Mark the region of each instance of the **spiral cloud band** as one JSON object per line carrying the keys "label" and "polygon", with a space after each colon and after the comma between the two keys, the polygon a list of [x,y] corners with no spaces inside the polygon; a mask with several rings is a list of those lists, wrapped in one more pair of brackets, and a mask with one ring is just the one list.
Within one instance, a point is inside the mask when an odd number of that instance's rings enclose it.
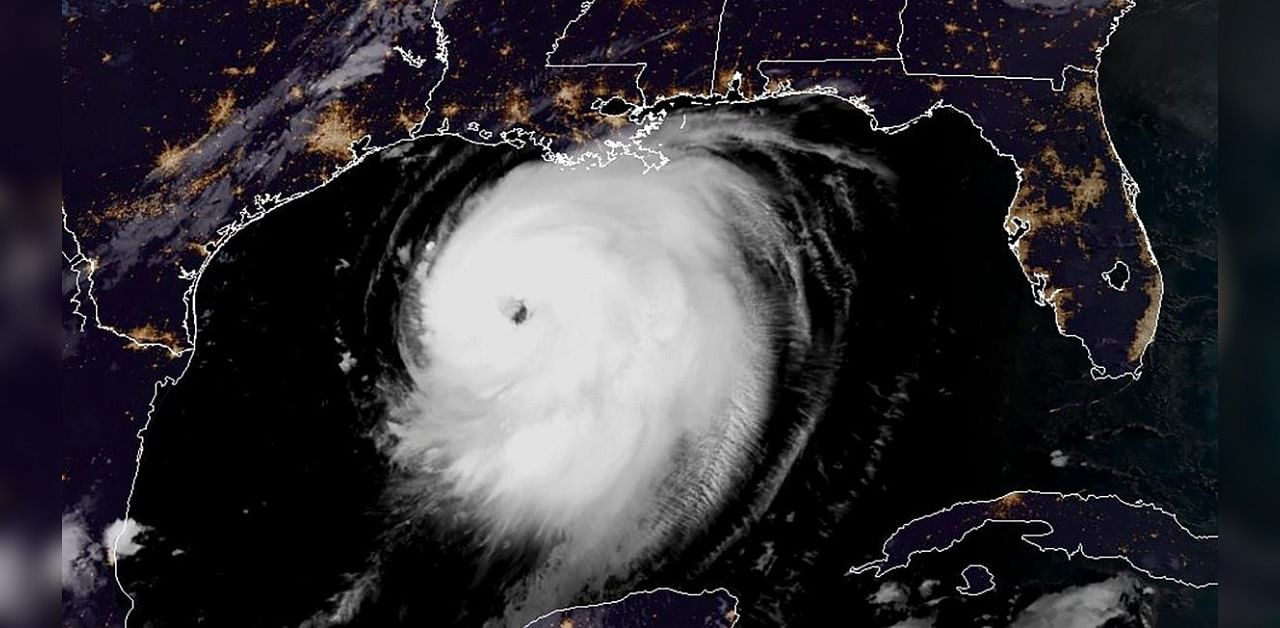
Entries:
{"label": "spiral cloud band", "polygon": [[736,196],[731,171],[708,163],[691,163],[641,176],[639,162],[628,160],[603,168],[570,172],[547,164],[527,164],[508,174],[470,209],[433,258],[424,264],[411,313],[424,350],[410,373],[417,389],[395,417],[396,459],[434,468],[452,493],[472,507],[492,534],[531,534],[572,544],[571,559],[609,544],[623,561],[672,521],[658,521],[657,496],[674,492],[695,508],[679,511],[681,518],[709,514],[736,476],[764,414],[770,371],[766,314],[733,235],[738,209],[718,201]]}
{"label": "spiral cloud band", "polygon": [[[766,510],[827,404],[836,367],[845,357],[840,338],[853,281],[847,252],[833,247],[833,238],[857,230],[850,185],[868,190],[893,178],[873,158],[823,138],[823,129],[799,129],[788,115],[754,116],[731,110],[695,108],[669,117],[644,142],[665,157],[661,169],[631,157],[572,167],[540,161],[479,161],[479,152],[431,158],[439,170],[430,184],[430,223],[402,231],[388,254],[397,289],[397,368],[385,382],[387,419],[378,440],[397,471],[388,492],[395,504],[394,522],[430,521],[428,538],[453,546],[444,530],[455,529],[514,580],[504,595],[503,624],[514,625],[568,599],[586,600],[674,559],[709,562]],[[380,562],[401,564],[398,548],[413,540],[392,538]],[[339,607],[360,607],[372,589],[357,585]],[[421,202],[409,199],[406,210],[416,220]]]}
{"label": "spiral cloud band", "polygon": [[140,485],[138,518],[157,531],[128,563],[122,582],[139,602],[133,619],[154,625],[235,624],[244,608],[208,591],[231,591],[254,610],[257,623],[305,628],[446,625],[518,628],[556,608],[587,605],[665,586],[692,592],[724,585],[743,600],[745,624],[783,625],[787,617],[820,618],[847,610],[819,584],[847,570],[850,535],[873,534],[917,497],[895,490],[955,485],[930,470],[959,468],[1004,428],[1002,383],[1020,377],[1022,349],[997,343],[1034,308],[999,225],[1014,177],[966,120],[946,113],[900,134],[879,133],[855,106],[817,95],[712,104],[689,98],[658,111],[641,138],[613,138],[616,151],[588,163],[548,162],[537,146],[481,145],[450,137],[424,137],[372,154],[351,172],[237,233],[201,277],[200,346],[189,371],[157,407]]}

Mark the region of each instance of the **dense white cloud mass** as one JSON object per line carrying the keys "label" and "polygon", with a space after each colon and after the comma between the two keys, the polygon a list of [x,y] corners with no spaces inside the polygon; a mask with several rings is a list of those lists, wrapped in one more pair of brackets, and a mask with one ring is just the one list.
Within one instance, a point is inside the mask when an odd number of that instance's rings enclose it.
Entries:
{"label": "dense white cloud mass", "polygon": [[52,611],[58,588],[59,546],[55,539],[16,528],[0,528],[0,626],[48,625],[47,615]]}
{"label": "dense white cloud mass", "polygon": [[24,553],[16,540],[7,536],[0,535],[0,621],[10,620],[16,615],[22,613],[23,599],[30,593],[24,584],[26,567]]}
{"label": "dense white cloud mass", "polygon": [[891,626],[891,628],[932,628],[934,625],[934,617],[930,616],[926,617],[914,617],[905,619]]}
{"label": "dense white cloud mass", "polygon": [[1124,603],[1127,597],[1139,593],[1136,579],[1125,576],[1118,576],[1104,581],[1078,587],[1072,587],[1057,593],[1047,594],[1033,602],[1016,617],[1010,628],[1097,628],[1112,619],[1129,615]]}
{"label": "dense white cloud mass", "polygon": [[[397,529],[365,575],[354,580],[324,621],[343,622],[384,587],[381,576],[417,542],[475,548],[479,562],[521,574],[505,591],[504,623],[516,626],[568,599],[589,599],[689,548],[708,561],[767,509],[822,413],[845,347],[835,338],[847,318],[854,273],[829,238],[857,229],[850,179],[874,193],[893,185],[894,175],[871,155],[797,136],[790,116],[764,117],[711,109],[682,114],[654,127],[636,156],[578,164],[518,161],[495,176],[484,171],[457,195],[431,199],[438,217],[397,237],[390,274],[395,282],[395,369],[379,378],[379,404],[388,414],[371,435],[394,464],[387,494]],[[833,174],[810,182],[817,163]]]}
{"label": "dense white cloud mass", "polygon": [[136,538],[138,534],[148,531],[150,528],[130,519],[124,519],[113,522],[104,532],[102,544],[107,550],[108,562],[113,563],[120,558],[131,556],[141,549],[141,545]]}
{"label": "dense white cloud mass", "polygon": [[562,540],[565,561],[625,562],[676,521],[708,515],[737,476],[732,471],[749,452],[768,390],[767,320],[734,243],[735,224],[750,219],[754,230],[776,228],[755,217],[733,215],[723,199],[742,199],[733,171],[702,160],[641,176],[641,164],[629,160],[600,169],[569,172],[541,163],[512,171],[473,208],[423,271],[416,316],[424,356],[412,373],[417,390],[393,423],[396,459],[437,471],[454,495],[470,504],[491,534],[526,534]]}
{"label": "dense white cloud mass", "polygon": [[73,515],[64,515],[62,520],[61,535],[61,558],[60,562],[62,589],[77,597],[83,597],[99,587],[101,582],[98,572],[97,564],[102,558],[101,547],[93,541],[79,518]]}
{"label": "dense white cloud mass", "polygon": [[898,583],[890,581],[885,581],[873,595],[868,598],[869,602],[876,605],[882,605],[901,606],[908,600],[908,592],[904,586]]}
{"label": "dense white cloud mass", "polygon": [[534,539],[553,552],[538,585],[552,592],[562,578],[567,592],[625,571],[661,546],[664,550],[714,519],[751,465],[770,405],[779,342],[808,328],[796,245],[756,177],[704,150],[722,140],[764,147],[793,140],[768,126],[727,125],[728,118],[658,133],[669,163],[650,172],[640,160],[622,159],[605,166],[567,168],[543,162],[519,166],[466,204],[425,248],[406,294],[403,348],[413,389],[392,405],[389,454],[411,476],[404,491],[417,489],[423,514],[447,503],[491,539]]}

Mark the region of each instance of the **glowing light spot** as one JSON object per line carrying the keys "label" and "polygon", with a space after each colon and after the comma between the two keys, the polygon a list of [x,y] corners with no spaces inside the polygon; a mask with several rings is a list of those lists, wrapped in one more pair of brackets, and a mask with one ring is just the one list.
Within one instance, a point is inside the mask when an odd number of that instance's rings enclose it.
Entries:
{"label": "glowing light spot", "polygon": [[224,75],[236,77],[241,76],[251,76],[255,74],[257,70],[256,66],[250,66],[240,67],[231,66],[227,67],[224,67],[221,71]]}
{"label": "glowing light spot", "polygon": [[156,167],[163,173],[171,173],[177,170],[182,164],[191,150],[191,146],[179,146],[171,145],[167,142],[163,142],[163,147],[155,162]]}
{"label": "glowing light spot", "polygon": [[127,334],[133,342],[126,346],[131,349],[142,349],[149,345],[162,345],[171,356],[182,350],[182,342],[174,331],[163,329],[155,324],[149,322],[145,324],[128,330]]}
{"label": "glowing light spot", "polygon": [[519,90],[515,90],[508,96],[503,107],[503,111],[505,115],[505,124],[509,124],[528,123],[530,114],[530,106],[528,100]]}
{"label": "glowing light spot", "polygon": [[325,108],[316,119],[312,130],[307,137],[307,151],[328,156],[336,159],[347,160],[353,157],[351,145],[365,134],[358,128],[353,114],[348,106],[341,101],[334,101]]}
{"label": "glowing light spot", "polygon": [[441,115],[444,117],[449,118],[457,116],[462,111],[462,107],[455,103],[448,103],[441,108]]}
{"label": "glowing light spot", "polygon": [[208,114],[209,122],[212,127],[219,127],[228,121],[233,113],[237,99],[236,95],[233,90],[228,90],[221,93],[210,108]]}
{"label": "glowing light spot", "polygon": [[570,83],[566,82],[561,84],[555,95],[555,101],[558,106],[564,109],[574,111],[581,109],[584,90],[583,86],[578,83]]}

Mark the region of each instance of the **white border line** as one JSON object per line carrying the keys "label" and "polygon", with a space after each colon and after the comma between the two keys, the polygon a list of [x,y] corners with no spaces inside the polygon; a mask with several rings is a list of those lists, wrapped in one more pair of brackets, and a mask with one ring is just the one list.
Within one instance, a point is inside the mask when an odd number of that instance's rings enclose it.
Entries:
{"label": "white border line", "polygon": [[986,518],[981,522],[971,527],[944,547],[933,547],[909,552],[904,563],[885,569],[881,568],[890,558],[888,546],[899,533],[916,523],[951,511],[961,506],[984,505],[993,504],[1015,495],[1026,494],[1063,498],[1077,498],[1084,502],[1094,500],[1113,499],[1128,507],[1137,509],[1150,508],[1172,519],[1175,524],[1190,537],[1200,541],[1218,539],[1218,534],[1197,535],[1184,526],[1175,514],[1155,504],[1141,501],[1130,502],[1113,494],[1100,495],[1032,490],[1016,490],[994,499],[960,501],[940,510],[913,519],[901,525],[885,539],[881,551],[881,558],[850,568],[845,575],[858,575],[871,571],[877,579],[901,568],[908,567],[915,556],[923,554],[943,553],[955,547],[971,534],[991,524],[1042,524],[1048,526],[1049,532],[1022,534],[1019,538],[1042,552],[1056,551],[1061,552],[1069,559],[1077,555],[1093,560],[1121,560],[1131,568],[1153,579],[1168,581],[1196,589],[1218,586],[1217,580],[1206,583],[1189,583],[1174,577],[1155,574],[1135,564],[1124,555],[1091,555],[1084,551],[1083,543],[1071,550],[1055,547],[1046,547],[1032,540],[1051,535],[1055,532],[1051,522],[1043,519],[998,519]]}
{"label": "white border line", "polygon": [[712,61],[710,82],[709,87],[709,92],[713,94],[717,92],[717,86],[718,78],[717,73],[722,33],[724,17],[730,0],[724,0],[722,4],[720,13],[717,22],[716,37]]}
{"label": "white border line", "polygon": [[[1125,291],[1129,282],[1132,278],[1132,274],[1128,265],[1123,260],[1116,260],[1112,267],[1108,270],[1104,271],[1100,274],[1102,278],[1108,286],[1117,291]],[[1112,279],[1112,274],[1123,267],[1125,274],[1125,278],[1118,286]]]}
{"label": "white border line", "polygon": [[[433,0],[431,24],[437,35],[434,58],[442,63],[440,77],[428,92],[423,120],[409,132],[409,136],[380,147],[370,147],[357,154],[353,148],[353,159],[337,168],[327,180],[315,187],[286,196],[268,193],[254,196],[254,210],[242,209],[234,221],[217,229],[218,238],[206,245],[208,252],[197,270],[179,269],[180,277],[191,281],[183,296],[185,313],[182,325],[188,345],[180,350],[159,342],[141,341],[101,321],[97,298],[93,292],[93,273],[97,270],[96,260],[84,254],[77,235],[69,226],[66,208],[62,208],[64,231],[71,236],[75,249],[72,255],[63,252],[64,261],[75,276],[75,290],[69,298],[73,314],[81,318],[80,331],[92,320],[96,328],[128,341],[137,348],[166,350],[173,358],[188,357],[177,377],[164,376],[155,382],[144,425],[137,433],[139,444],[124,518],[128,521],[145,441],[144,434],[150,423],[160,389],[178,383],[189,367],[197,345],[195,294],[204,272],[223,245],[240,230],[288,203],[323,187],[371,155],[404,142],[425,136],[454,137],[479,145],[516,144],[524,134],[539,143],[537,133],[517,127],[498,134],[502,141],[480,142],[449,130],[447,117],[434,133],[421,133],[422,125],[431,114],[435,92],[447,79],[449,39],[438,16],[439,0]],[[756,63],[756,71],[769,81],[762,68],[763,63],[811,63],[898,60],[905,76],[927,77],[1048,81],[1053,91],[1061,91],[1066,84],[1066,71],[1074,70],[1093,75],[1095,92],[1100,92],[1096,75],[1102,56],[1122,18],[1135,6],[1135,0],[1128,0],[1127,4],[1113,20],[1105,40],[1096,53],[1097,65],[1092,69],[1065,66],[1059,83],[1051,77],[1010,77],[998,75],[950,75],[907,72],[901,49],[905,28],[902,17],[909,3],[905,0],[899,12],[898,56],[860,59],[824,59],[811,61],[795,59],[762,59]],[[969,114],[940,100],[916,117],[893,127],[882,128],[864,98],[839,95],[833,88],[820,87],[799,91],[786,87],[772,92],[761,91],[761,95],[727,104],[736,104],[808,93],[836,97],[871,115],[872,129],[894,134],[925,118],[943,106],[965,116],[997,154],[1013,162],[1020,189],[1022,182],[1022,170],[1012,155],[1001,151]],[[546,54],[544,68],[636,67],[635,85],[641,98],[640,109],[647,109],[671,98],[715,95],[722,24],[729,0],[722,3],[710,80],[711,94],[678,93],[660,97],[651,105],[639,82],[648,63],[552,64],[551,58],[572,26],[586,15],[596,0],[584,0],[578,15],[567,23]],[[646,163],[646,172],[667,162],[660,152],[641,146],[641,140],[663,123],[662,115],[632,120],[641,127],[629,142],[606,142],[606,153],[584,152],[575,160],[562,155],[547,155],[546,160],[563,165],[574,165],[594,159],[602,165],[623,155],[635,156]],[[1137,213],[1136,198],[1139,190],[1116,150],[1105,121],[1100,93],[1098,93],[1098,113],[1112,153],[1122,172],[1127,207],[1134,217],[1163,289],[1161,272],[1144,225]],[[1138,365],[1132,373],[1109,375],[1097,364],[1082,337],[1070,334],[1058,326],[1060,335],[1077,339],[1084,348],[1093,367],[1089,373],[1095,379],[1117,379],[1127,376],[1139,378],[1145,353],[1155,336],[1155,329],[1140,355]],[[426,59],[398,46],[396,50],[405,62],[416,68],[423,66]],[[119,580],[118,559],[113,566],[117,586],[131,603],[124,620],[125,627],[136,603]],[[84,313],[82,294],[92,306],[92,315]],[[1024,273],[1035,294],[1038,282]],[[1038,300],[1056,309],[1051,300],[1038,295]],[[352,143],[357,146],[371,137],[365,136]],[[1157,327],[1162,302],[1157,300]],[[1017,196],[1016,190],[1009,208],[1010,213]],[[652,167],[646,157],[658,159]],[[118,537],[110,550],[115,551]],[[83,278],[85,285],[83,292],[80,282]],[[538,143],[546,149],[550,144]]]}
{"label": "white border line", "polygon": [[[841,95],[833,88],[817,87],[794,91],[788,87],[754,96],[734,103],[752,102],[805,93],[837,97],[871,115],[873,129],[893,134],[931,116],[937,108],[946,107],[965,116],[997,155],[1009,159],[1014,166],[1018,184],[1006,212],[1005,225],[1011,222],[1027,228],[1022,235],[1008,245],[1031,290],[1036,303],[1053,309],[1053,322],[1060,336],[1076,340],[1084,350],[1090,365],[1089,376],[1096,381],[1141,377],[1147,350],[1156,338],[1163,304],[1163,275],[1144,224],[1137,210],[1137,196],[1140,190],[1120,156],[1106,122],[1098,77],[1103,55],[1121,21],[1136,5],[1136,0],[1129,0],[1111,20],[1106,36],[1094,53],[1095,63],[1092,69],[1066,64],[1057,77],[909,72],[902,46],[906,31],[904,16],[910,5],[910,0],[904,0],[898,12],[899,30],[893,57],[793,59],[761,59],[756,64],[757,73],[764,77],[766,88],[771,80],[763,71],[763,64],[804,64],[897,61],[904,77],[915,77],[1046,82],[1052,92],[1062,92],[1068,82],[1068,72],[1075,71],[1083,75],[1080,80],[1090,80],[1097,98],[1097,114],[1111,157],[1119,168],[1124,206],[1138,226],[1139,238],[1150,257],[1155,277],[1160,285],[1160,295],[1154,299],[1155,319],[1150,336],[1142,346],[1135,366],[1127,371],[1112,374],[1095,359],[1084,337],[1067,331],[1059,321],[1059,308],[1055,301],[1056,291],[1045,294],[1044,289],[1047,277],[1029,272],[1018,253],[1017,244],[1034,226],[1012,215],[1024,182],[1023,169],[1014,155],[1001,150],[969,113],[941,98],[922,113],[902,123],[883,128],[863,97]],[[546,54],[546,68],[639,67],[634,83],[641,96],[640,109],[645,109],[669,99],[684,96],[705,96],[715,94],[722,23],[728,0],[722,5],[710,80],[711,94],[676,93],[660,97],[651,105],[639,82],[648,63],[611,63],[553,64],[550,59],[568,35],[571,27],[583,18],[594,4],[594,0],[585,0],[580,13],[567,23]]]}
{"label": "white border line", "polygon": [[[956,591],[961,594],[966,596],[975,597],[988,593],[996,589],[997,583],[994,575],[989,568],[982,564],[974,563],[966,566],[961,572],[961,578],[965,581],[963,585],[955,587]],[[988,587],[977,591],[972,591],[972,585],[966,573],[973,569],[980,569],[986,574],[990,582]]]}
{"label": "white border line", "polygon": [[671,593],[687,597],[696,598],[723,592],[733,601],[732,611],[734,616],[730,623],[730,628],[736,625],[740,616],[739,607],[740,599],[723,587],[708,590],[704,589],[701,593],[691,593],[667,587],[658,587],[651,589],[630,592],[617,599],[590,604],[565,607],[543,614],[523,625],[526,628],[551,616],[576,610],[605,607],[620,603],[634,596],[650,595],[661,592]]}

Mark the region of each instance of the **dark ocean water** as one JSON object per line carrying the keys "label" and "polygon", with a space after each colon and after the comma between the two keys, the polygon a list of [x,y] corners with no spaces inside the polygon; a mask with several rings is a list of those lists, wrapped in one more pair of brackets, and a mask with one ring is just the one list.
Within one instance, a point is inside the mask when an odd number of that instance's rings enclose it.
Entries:
{"label": "dark ocean water", "polygon": [[[894,137],[872,132],[863,113],[819,97],[807,103],[743,105],[759,115],[801,115],[800,132],[849,145],[874,156],[897,176],[892,190],[853,181],[854,235],[838,243],[853,271],[849,320],[831,327],[847,350],[819,424],[767,511],[743,534],[728,524],[706,530],[688,550],[614,583],[608,595],[656,585],[692,590],[724,586],[739,597],[742,626],[801,625],[836,616],[872,623],[893,619],[871,606],[848,603],[869,597],[881,583],[842,574],[877,550],[883,538],[908,519],[958,501],[1028,488],[1105,492],[1156,500],[1198,526],[1211,522],[1211,485],[1204,486],[1208,447],[1187,437],[1211,422],[1203,413],[1203,348],[1178,344],[1137,383],[1091,381],[1085,354],[1074,340],[1057,335],[1049,311],[1036,307],[1000,225],[1015,183],[1009,163],[996,155],[962,116],[943,112]],[[515,550],[487,562],[457,538],[446,544],[414,525],[389,527],[380,491],[389,471],[366,434],[377,417],[371,398],[377,363],[391,359],[387,347],[394,296],[368,291],[400,205],[417,202],[425,212],[447,195],[466,191],[468,177],[440,177],[441,165],[465,162],[479,180],[528,157],[507,148],[477,149],[457,140],[423,139],[403,153],[374,158],[321,190],[279,210],[232,239],[200,282],[200,347],[183,382],[163,395],[148,436],[133,516],[160,531],[122,572],[143,623],[244,622],[243,607],[257,608],[251,624],[294,624],[315,614],[378,554],[379,597],[356,620],[361,625],[439,621],[472,623],[499,612],[502,592],[536,555]],[[980,599],[949,598],[937,605],[940,625],[963,625],[980,615],[1008,616],[1040,592],[1104,578],[1118,568],[1039,554],[1006,532],[980,534],[953,552],[919,561],[899,577],[908,583],[939,577],[950,591],[964,565],[980,557],[1006,586]],[[341,352],[350,350],[365,367],[345,373],[337,367]],[[1060,469],[1049,464],[1051,450],[1066,450],[1077,463]]]}
{"label": "dark ocean water", "polygon": [[[767,513],[744,535],[710,560],[718,529],[682,557],[614,585],[612,595],[638,587],[727,588],[740,598],[741,626],[805,625],[837,617],[851,625],[886,625],[901,617],[862,603],[880,583],[842,575],[878,550],[882,539],[906,520],[963,499],[991,497],[1013,489],[1080,490],[1151,500],[1173,511],[1197,533],[1217,529],[1216,66],[1203,56],[1215,4],[1143,2],[1125,20],[1102,65],[1102,98],[1119,152],[1143,190],[1138,203],[1167,283],[1161,326],[1140,381],[1093,382],[1080,344],[1056,333],[1049,310],[1034,306],[1026,281],[1006,246],[1002,222],[1015,183],[1011,164],[995,155],[963,117],[945,111],[894,137],[869,132],[865,115],[829,102],[831,132],[880,158],[899,178],[890,195],[866,187],[855,252],[856,285],[834,400]],[[336,367],[344,346],[334,338],[381,337],[389,322],[366,316],[373,295],[365,292],[369,243],[387,235],[384,209],[409,185],[431,183],[421,164],[470,149],[458,140],[423,139],[405,155],[374,158],[318,192],[278,210],[232,239],[200,284],[200,346],[184,382],[162,395],[147,441],[133,517],[157,529],[121,577],[140,602],[134,625],[290,625],[311,616],[388,542],[406,542],[388,530],[381,495],[386,463],[368,438],[368,391]],[[935,606],[939,625],[968,626],[979,616],[1008,617],[1043,592],[1107,578],[1122,567],[1039,554],[1006,530],[980,532],[950,553],[920,560],[897,577],[908,584],[938,577],[949,592],[968,563],[983,562],[996,574],[998,590],[975,600],[951,596]],[[365,623],[453,621],[497,612],[495,595],[523,565],[521,556],[481,573],[468,551],[429,547],[406,553],[383,566],[391,582]],[[1154,607],[1161,626],[1213,625],[1217,593],[1158,584]],[[496,169],[530,156],[499,147],[478,161]],[[1068,454],[1067,467],[1049,465],[1054,450]]]}

